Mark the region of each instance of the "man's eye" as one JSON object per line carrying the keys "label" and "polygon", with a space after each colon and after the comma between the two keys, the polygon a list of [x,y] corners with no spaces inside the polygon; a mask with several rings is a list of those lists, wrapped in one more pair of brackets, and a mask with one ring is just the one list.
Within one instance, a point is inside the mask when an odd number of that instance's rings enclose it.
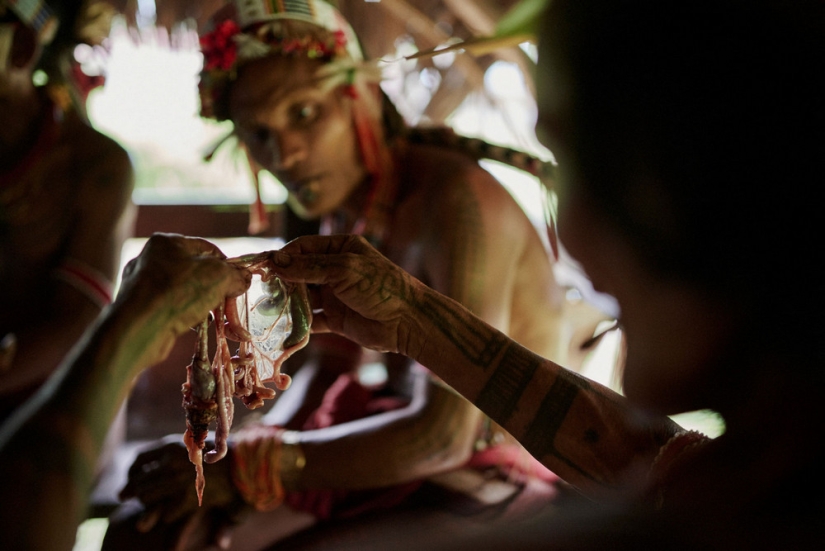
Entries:
{"label": "man's eye", "polygon": [[311,104],[304,104],[296,106],[293,112],[293,116],[296,121],[303,122],[307,122],[313,120],[316,116],[318,111],[315,105]]}

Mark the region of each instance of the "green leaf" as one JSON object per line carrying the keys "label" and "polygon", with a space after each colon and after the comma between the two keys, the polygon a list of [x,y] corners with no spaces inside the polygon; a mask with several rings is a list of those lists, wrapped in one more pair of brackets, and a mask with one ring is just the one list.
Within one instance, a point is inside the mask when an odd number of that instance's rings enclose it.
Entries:
{"label": "green leaf", "polygon": [[499,21],[494,36],[499,37],[524,35],[525,36],[530,36],[533,42],[538,32],[538,27],[542,14],[549,5],[551,0],[522,0],[508,11]]}
{"label": "green leaf", "polygon": [[533,39],[532,35],[509,35],[507,36],[496,36],[475,38],[471,38],[461,42],[456,43],[446,47],[440,46],[430,49],[420,51],[412,55],[403,57],[407,60],[430,57],[448,52],[461,51],[465,51],[473,55],[480,56],[494,51],[501,48],[514,47],[522,43]]}
{"label": "green leaf", "polygon": [[453,51],[463,51],[478,56],[489,53],[497,49],[517,46],[524,42],[536,42],[538,27],[543,12],[548,7],[551,0],[522,0],[508,11],[500,20],[493,35],[484,37],[475,37],[447,46],[439,46],[418,52],[404,59],[414,59],[434,56]]}

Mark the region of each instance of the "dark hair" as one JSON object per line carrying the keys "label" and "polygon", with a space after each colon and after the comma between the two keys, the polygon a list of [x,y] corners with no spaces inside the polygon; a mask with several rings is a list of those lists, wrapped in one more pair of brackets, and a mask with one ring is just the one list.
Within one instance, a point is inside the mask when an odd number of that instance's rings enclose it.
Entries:
{"label": "dark hair", "polygon": [[582,185],[617,228],[629,237],[645,260],[664,276],[684,279],[744,304],[755,305],[763,317],[787,317],[786,341],[814,337],[822,343],[825,288],[818,270],[825,262],[825,246],[820,242],[822,209],[817,199],[824,182],[825,140],[825,3],[821,0],[696,0],[689,2],[664,2],[660,0],[553,0],[542,29],[542,54],[569,80],[571,139],[568,144]]}

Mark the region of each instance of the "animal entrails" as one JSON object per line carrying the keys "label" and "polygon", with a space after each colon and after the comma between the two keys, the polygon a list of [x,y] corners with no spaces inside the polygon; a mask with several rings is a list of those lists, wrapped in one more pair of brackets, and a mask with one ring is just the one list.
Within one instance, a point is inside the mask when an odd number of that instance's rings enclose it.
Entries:
{"label": "animal entrails", "polygon": [[[186,412],[186,428],[184,442],[189,452],[189,459],[196,467],[196,489],[200,504],[205,484],[202,462],[215,463],[227,454],[227,440],[234,416],[234,398],[239,398],[249,410],[261,407],[267,399],[275,398],[276,391],[264,385],[272,381],[278,390],[284,391],[291,385],[291,377],[280,372],[283,362],[308,343],[312,316],[305,285],[283,282],[270,273],[271,263],[269,252],[228,259],[232,263],[253,275],[251,287],[242,296],[228,299],[213,311],[217,347],[212,361],[208,358],[209,320],[205,320],[197,327],[197,341],[192,362],[187,368],[187,381],[182,385],[183,405]],[[214,421],[216,425],[214,449],[203,454],[209,426]],[[239,342],[237,355],[231,356],[229,341]]]}

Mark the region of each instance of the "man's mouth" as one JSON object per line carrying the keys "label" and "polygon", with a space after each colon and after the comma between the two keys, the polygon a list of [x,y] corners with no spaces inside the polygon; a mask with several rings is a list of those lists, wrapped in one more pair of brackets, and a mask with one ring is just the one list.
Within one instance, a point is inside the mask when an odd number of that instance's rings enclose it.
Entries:
{"label": "man's mouth", "polygon": [[308,185],[304,185],[299,187],[296,194],[300,201],[304,203],[313,203],[317,198],[317,193],[312,186]]}
{"label": "man's mouth", "polygon": [[287,187],[292,194],[302,203],[311,203],[318,199],[317,185],[314,185],[318,178],[314,176],[290,181],[288,182]]}

